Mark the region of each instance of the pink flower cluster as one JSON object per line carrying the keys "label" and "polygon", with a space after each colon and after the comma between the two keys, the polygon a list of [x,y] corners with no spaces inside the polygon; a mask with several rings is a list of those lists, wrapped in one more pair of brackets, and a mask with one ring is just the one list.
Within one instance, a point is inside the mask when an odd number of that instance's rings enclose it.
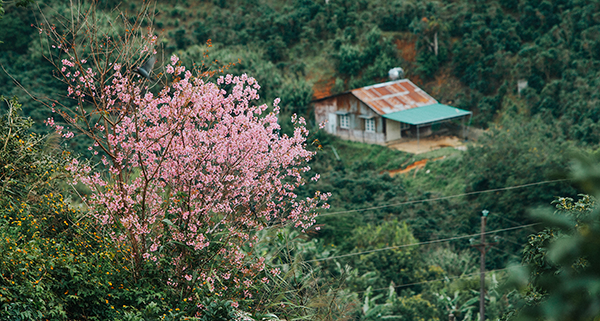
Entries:
{"label": "pink flower cluster", "polygon": [[[211,272],[196,266],[188,266],[183,257],[188,250],[198,254],[206,252],[211,244],[224,244],[213,259],[226,263],[219,264],[223,279],[239,280],[238,286],[249,288],[259,273],[265,269],[264,259],[252,257],[243,248],[257,242],[255,232],[274,224],[288,223],[305,230],[315,223],[316,209],[325,206],[329,194],[317,192],[314,197],[299,199],[294,190],[304,184],[303,173],[311,169],[305,164],[314,154],[305,148],[308,131],[303,118],[294,118],[296,128],[292,137],[279,134],[277,99],[272,113],[266,105],[256,106],[258,84],[255,79],[247,76],[222,76],[213,84],[195,76],[178,64],[178,58],[174,55],[166,69],[168,74],[183,76],[156,94],[142,89],[125,74],[121,74],[121,66],[115,64],[111,83],[99,91],[93,80],[95,73],[90,70],[70,77],[74,81],[68,93],[81,98],[84,92],[99,99],[102,105],[118,117],[118,122],[93,125],[103,130],[93,149],[103,148],[108,156],[102,160],[110,175],[104,176],[81,164],[75,162],[69,167],[78,181],[89,187],[93,193],[88,202],[94,205],[94,214],[100,223],[116,228],[114,239],[128,244],[135,259],[157,261],[161,258],[172,258],[172,263],[182,271],[178,282],[204,282],[212,286]],[[66,69],[72,67],[72,60],[62,60]],[[204,275],[200,280],[192,280],[192,275]],[[220,87],[225,85],[232,90],[228,93]],[[272,273],[280,274],[276,268]]]}

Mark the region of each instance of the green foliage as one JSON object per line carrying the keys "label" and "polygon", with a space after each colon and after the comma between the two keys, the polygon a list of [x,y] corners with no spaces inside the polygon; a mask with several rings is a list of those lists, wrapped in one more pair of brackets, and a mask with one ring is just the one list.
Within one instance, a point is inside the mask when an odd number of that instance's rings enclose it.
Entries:
{"label": "green foliage", "polygon": [[[594,0],[588,3],[553,1],[479,1],[475,3],[460,1],[451,5],[433,1],[384,1],[374,0],[357,2],[297,0],[292,3],[242,1],[233,6],[214,2],[202,3],[197,11],[190,11],[185,3],[158,5],[156,23],[166,29],[166,56],[175,51],[186,51],[211,39],[216,46],[226,46],[231,51],[224,57],[219,54],[213,56],[226,64],[242,59],[243,63],[229,71],[237,74],[243,72],[261,78],[259,71],[268,71],[260,82],[263,86],[261,96],[269,100],[279,96],[290,111],[307,115],[310,88],[320,79],[337,79],[335,92],[383,81],[390,67],[403,66],[409,77],[416,75],[427,81],[451,74],[462,81],[463,87],[455,89],[454,97],[435,97],[444,100],[452,100],[457,107],[475,110],[475,124],[485,126],[507,107],[502,105],[506,98],[516,94],[516,81],[527,80],[529,88],[522,92],[524,114],[540,115],[544,121],[556,127],[558,136],[586,144],[596,144],[600,135],[595,86],[600,65],[597,54],[599,26],[593,14],[599,5]],[[35,22],[35,16],[22,10],[11,12],[2,26],[5,45],[2,49],[0,60],[10,73],[36,96],[53,96],[64,93],[64,88],[54,80],[37,47],[37,34],[30,25]],[[395,45],[395,40],[416,41],[416,61],[402,61]],[[24,99],[28,114],[38,121],[49,117],[39,104]],[[21,94],[11,84],[11,78],[0,75],[0,91],[4,94]],[[113,8],[117,3],[104,1],[102,7]],[[53,10],[60,11],[64,4],[53,4]]]}
{"label": "green foliage", "polygon": [[[164,29],[165,57],[176,51],[186,66],[203,61],[206,40],[213,39],[209,57],[225,64],[235,62],[226,72],[255,76],[261,85],[261,103],[281,97],[284,114],[298,113],[309,117],[313,84],[320,79],[335,79],[334,93],[385,80],[390,67],[402,66],[415,81],[424,80],[424,88],[438,90],[439,79],[461,80],[452,97],[436,96],[440,101],[452,100],[457,107],[475,111],[474,123],[491,130],[466,152],[427,164],[425,170],[392,177],[384,172],[402,168],[421,158],[381,147],[342,142],[322,134],[316,135],[324,147],[310,165],[323,175],[317,184],[304,186],[301,197],[317,190],[332,191],[332,212],[419,200],[464,192],[475,192],[546,180],[568,165],[566,154],[577,146],[595,146],[600,140],[600,114],[597,89],[600,72],[598,1],[457,1],[450,3],[435,1],[326,1],[298,0],[293,2],[244,0],[233,3],[217,0],[199,3],[196,11],[185,1],[158,4],[156,25]],[[5,305],[12,313],[35,318],[38,312],[64,319],[84,318],[139,320],[192,316],[198,311],[181,304],[183,297],[171,292],[149,270],[146,279],[133,283],[119,274],[127,264],[105,255],[68,256],[85,244],[96,249],[90,253],[118,254],[108,243],[102,246],[72,224],[85,216],[83,204],[79,212],[59,185],[64,156],[43,152],[58,145],[22,128],[18,139],[8,140],[13,146],[2,150],[2,193],[5,219],[2,232],[11,242],[1,243],[7,260],[27,262],[22,249],[34,257],[27,266],[11,263],[4,266],[12,300]],[[293,289],[297,297],[281,299],[286,308],[269,307],[286,317],[316,315],[313,309],[327,310],[320,302],[337,302],[337,317],[375,318],[379,315],[422,315],[442,319],[445,312],[432,293],[452,293],[457,287],[459,307],[472,300],[473,280],[452,284],[441,282],[411,288],[422,293],[399,293],[393,313],[376,306],[386,304],[384,297],[364,293],[371,279],[380,288],[399,278],[406,282],[465,276],[475,262],[465,241],[447,248],[405,251],[388,256],[383,254],[319,262],[320,273],[290,267],[279,281],[281,294]],[[528,206],[550,202],[555,195],[575,196],[575,190],[560,182],[448,201],[409,204],[318,218],[323,228],[295,254],[308,260],[412,241],[398,237],[398,233],[421,241],[477,232],[479,211],[485,207],[491,211],[488,230],[532,222],[523,214]],[[0,22],[0,64],[36,97],[63,97],[66,89],[52,77],[52,70],[38,46],[34,13],[5,7],[7,13]],[[559,229],[543,230],[527,239],[527,262],[544,276],[565,268],[567,263],[546,260]],[[501,268],[519,248],[525,232],[508,235],[489,256],[488,268]],[[41,121],[51,116],[49,109],[25,95],[23,113],[32,117],[36,134],[46,130]],[[403,61],[394,40],[412,41],[416,39],[416,61]],[[8,75],[0,71],[0,93],[24,95]],[[529,296],[533,305],[542,304],[547,291],[540,288],[544,278],[539,278]],[[45,275],[37,286],[31,284],[39,278],[51,263],[59,272]],[[61,12],[67,4],[50,2],[49,12]],[[123,289],[99,287],[93,282],[123,284]],[[516,82],[525,79],[529,87],[517,94]],[[69,148],[83,155],[82,144],[73,140]],[[324,295],[333,275],[337,277],[333,292]],[[567,238],[582,232],[566,228],[562,233]],[[566,281],[559,277],[554,288],[566,289]],[[112,10],[119,2],[101,1],[102,5]],[[354,292],[337,282],[342,274]],[[77,212],[55,210],[61,206],[49,204],[62,204]],[[395,219],[407,223],[406,227],[391,226]],[[427,304],[433,304],[437,314],[428,315]],[[117,299],[106,305],[107,293]],[[336,159],[331,147],[335,147],[342,161]],[[411,270],[392,275],[407,265]],[[43,242],[60,242],[61,248]],[[331,299],[343,293],[341,302]],[[94,313],[83,316],[82,308]],[[371,309],[361,309],[368,300]],[[59,255],[50,261],[48,253]],[[507,299],[499,292],[498,301]],[[317,283],[314,274],[323,278]],[[195,292],[201,297],[210,293]]]}
{"label": "green foliage", "polygon": [[397,317],[388,319],[405,320],[441,320],[437,317],[438,313],[436,307],[432,303],[425,299],[420,294],[409,297],[399,297],[390,299],[391,302],[390,313],[392,315]]}
{"label": "green foliage", "polygon": [[414,18],[409,27],[418,39],[416,44],[418,49],[417,64],[418,66],[416,72],[423,77],[430,80],[438,70],[441,64],[447,60],[448,56],[448,24],[435,16]]}
{"label": "green foliage", "polygon": [[[440,319],[446,314],[453,313],[457,320],[480,320],[479,313],[479,301],[480,297],[479,286],[479,275],[474,275],[469,279],[457,280],[449,287],[447,287],[435,294],[437,298],[437,306],[440,311],[444,311],[445,313],[440,314]],[[501,281],[505,272],[488,272],[486,275],[485,309],[486,319],[493,320],[497,320],[503,316],[507,311],[511,311],[514,307],[518,298],[515,291],[506,291],[504,284]]]}
{"label": "green foliage", "polygon": [[[54,78],[52,72],[54,68],[44,57],[49,53],[40,47],[39,35],[33,25],[37,16],[29,10],[13,10],[0,21],[0,63],[2,67],[0,74],[0,94],[7,97],[16,96],[21,97],[20,101],[23,105],[23,113],[29,116],[34,122],[32,127],[33,131],[39,134],[44,134],[48,132],[43,122],[54,114],[42,103],[35,99],[41,97],[64,97],[66,87]],[[8,107],[4,102],[0,102],[0,111],[6,112]],[[68,100],[62,99],[62,103],[67,105],[72,103]],[[15,80],[21,84],[23,88],[15,85]]]}
{"label": "green foliage", "polygon": [[379,304],[376,302],[386,294],[382,293],[372,297],[371,287],[367,288],[364,298],[364,303],[362,307],[362,315],[360,319],[366,321],[383,320],[439,320],[437,307],[426,299],[423,298],[421,294],[408,296],[398,296],[392,282],[388,289],[389,293],[384,304]]}
{"label": "green foliage", "polygon": [[444,306],[445,310],[451,313],[460,320],[471,320],[475,317],[473,315],[476,308],[475,304],[479,304],[479,296],[469,292],[470,298],[468,296],[465,302],[465,295],[460,296],[460,291],[455,291],[452,297],[443,292],[438,294],[438,301]]}
{"label": "green foliage", "polygon": [[340,73],[347,76],[356,75],[363,66],[363,60],[361,54],[359,50],[356,46],[346,45],[341,45],[339,51],[339,56],[338,58],[339,62],[338,69]]}
{"label": "green foliage", "polygon": [[202,303],[204,306],[204,310],[201,317],[200,316],[199,321],[227,321],[236,319],[235,309],[231,305],[231,301],[216,300],[212,298],[206,298]]}
{"label": "green foliage", "polygon": [[[527,284],[524,288],[524,307],[517,315],[517,320],[535,320],[540,318],[578,320],[594,320],[600,315],[599,287],[600,283],[600,260],[597,254],[600,244],[600,213],[592,198],[584,194],[577,202],[570,198],[559,198],[555,203],[557,211],[539,210],[534,214],[547,228],[529,237],[529,243],[524,249],[523,261],[530,270],[529,280],[521,280],[522,284]],[[585,191],[596,197],[600,196],[600,183],[597,157],[581,157],[574,162],[571,178],[583,187]]]}
{"label": "green foliage", "polygon": [[[482,138],[478,142],[478,146],[469,149],[463,158],[466,167],[472,169],[468,171],[467,182],[467,192],[491,189],[507,186],[518,185],[523,183],[544,181],[553,175],[558,175],[559,171],[569,162],[567,156],[571,150],[570,144],[559,139],[538,117],[526,122],[520,117],[506,117],[499,126],[494,127]],[[539,202],[550,202],[553,195],[570,194],[570,190],[564,185],[558,184],[545,186],[532,190],[503,193],[501,198],[482,196],[475,197],[482,207],[494,212],[504,213],[509,218],[516,218],[511,212],[508,199],[518,203],[539,204]]]}
{"label": "green foliage", "polygon": [[442,270],[444,275],[450,277],[461,277],[476,272],[477,268],[477,261],[475,257],[475,252],[471,250],[458,251],[451,248],[437,248],[429,253],[425,259],[425,263],[429,266],[438,267]]}
{"label": "green foliage", "polygon": [[[396,284],[410,284],[434,274],[426,270],[415,248],[400,246],[418,242],[412,235],[406,224],[395,221],[385,221],[377,226],[371,225],[357,227],[346,241],[347,245],[354,245],[354,249],[348,252],[368,252],[363,254],[352,257],[351,265],[357,268],[360,275],[369,272],[377,273],[370,279],[368,284],[359,284],[353,285],[359,288],[365,288],[370,285],[376,288],[384,288],[392,282]],[[378,250],[386,247],[399,247],[384,251]]]}
{"label": "green foliage", "polygon": [[[30,4],[32,4],[36,1],[34,0],[13,0],[15,1],[10,1],[10,2],[11,5],[15,5],[17,7],[26,7]],[[5,12],[4,5],[4,0],[0,0],[0,19],[1,21],[4,17]]]}
{"label": "green foliage", "polygon": [[48,154],[41,153],[45,146],[45,137],[29,132],[33,124],[32,119],[19,117],[21,107],[16,98],[7,101],[0,95],[0,100],[4,100],[8,106],[8,111],[0,120],[0,127],[2,131],[0,135],[0,176],[2,183],[0,192],[7,197],[14,204],[19,204],[19,202],[35,195],[40,195],[49,190],[49,183],[57,178],[58,172],[63,162]]}
{"label": "green foliage", "polygon": [[[519,117],[505,117],[499,126],[490,129],[489,133],[479,140],[478,145],[469,149],[463,157],[463,166],[466,172],[466,192],[475,192],[550,180],[558,178],[562,170],[568,163],[568,156],[572,150],[570,144],[561,140],[550,128],[537,117],[527,122]],[[575,190],[565,182],[554,182],[525,188],[504,191],[500,193],[486,193],[469,196],[468,201],[476,208],[489,210],[492,214],[488,223],[488,229],[492,230],[532,222],[524,216],[527,207],[550,203],[555,195],[576,195]],[[488,263],[488,267],[503,266],[501,262],[509,259],[506,254],[492,252],[490,258],[494,264]],[[514,254],[520,247],[519,243],[501,242],[500,248]],[[473,227],[477,228],[479,218],[468,214],[463,217]],[[527,231],[516,232],[512,237],[525,237]]]}
{"label": "green foliage", "polygon": [[55,192],[68,154],[54,155],[43,150],[45,138],[29,132],[32,121],[19,116],[20,104],[14,99],[7,102],[10,111],[0,120],[2,148],[0,154],[2,162],[0,168],[3,184],[0,196],[2,208],[0,215],[1,256],[0,261],[1,278],[2,309],[16,318],[38,319],[43,316],[64,319],[68,317],[68,312],[77,301],[77,310],[89,306],[89,312],[104,314],[93,308],[98,304],[97,291],[99,281],[88,276],[98,273],[103,281],[103,274],[115,271],[109,266],[99,269],[105,262],[103,256],[108,254],[100,238],[87,222],[78,220],[76,211],[67,204],[61,194]]}
{"label": "green foliage", "polygon": [[132,280],[129,271],[130,263],[125,258],[129,249],[116,246],[110,241],[109,231],[100,229],[86,214],[84,206],[79,207],[62,188],[65,184],[64,164],[70,159],[69,153],[47,149],[48,139],[31,132],[32,120],[20,116],[20,104],[14,99],[7,102],[10,111],[0,118],[0,175],[2,183],[0,187],[0,301],[1,319],[16,320],[102,320],[123,318],[127,320],[150,320],[162,317],[167,320],[177,320],[184,316],[193,316],[198,312],[198,308],[185,302],[181,296],[165,284],[152,270],[148,270],[142,279]]}
{"label": "green foliage", "polygon": [[338,47],[339,51],[331,56],[337,61],[337,69],[338,73],[346,78],[350,78],[349,89],[357,88],[379,82],[387,79],[389,69],[400,65],[400,61],[397,57],[396,49],[389,40],[382,36],[381,30],[374,26],[370,31],[365,34],[362,38],[357,39],[352,35],[345,34],[343,37],[338,37],[333,41],[334,47]]}
{"label": "green foliage", "polygon": [[[339,253],[339,249],[332,244],[325,244],[322,240],[312,239],[291,229],[283,229],[278,232],[265,230],[261,235],[255,250],[263,254],[271,268],[278,268],[282,272],[277,275],[272,275],[260,285],[255,301],[253,317],[258,320],[267,319],[290,319],[294,318],[322,320],[336,320],[350,318],[357,314],[358,295],[347,287],[347,283],[363,277],[358,275],[358,271],[343,263],[335,257]],[[315,260],[309,264],[304,260]]]}
{"label": "green foliage", "polygon": [[0,19],[0,27],[4,31],[2,36],[0,36],[1,43],[0,44],[0,51],[4,51],[11,50],[19,54],[25,54],[28,48],[29,42],[30,41],[29,36],[35,31],[29,26],[25,25],[22,19],[30,15],[29,13],[20,11]]}

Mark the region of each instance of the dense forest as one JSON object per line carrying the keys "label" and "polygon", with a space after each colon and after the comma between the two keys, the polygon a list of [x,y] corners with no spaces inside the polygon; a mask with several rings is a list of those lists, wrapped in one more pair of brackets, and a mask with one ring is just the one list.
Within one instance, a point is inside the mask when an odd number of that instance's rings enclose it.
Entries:
{"label": "dense forest", "polygon": [[[600,141],[600,105],[597,91],[600,72],[600,1],[551,0],[393,0],[199,1],[191,0],[147,2],[105,0],[71,6],[61,1],[0,2],[1,187],[0,240],[0,320],[228,320],[238,318],[257,320],[444,320],[451,312],[460,320],[479,320],[479,253],[476,248],[482,211],[489,211],[486,225],[493,243],[486,255],[486,319],[525,320],[544,318],[591,320],[600,314],[597,248],[600,231],[593,196],[598,196],[597,146]],[[187,169],[176,175],[166,170],[154,186],[141,157],[153,162],[156,150],[148,151],[101,133],[99,119],[138,124],[161,127],[151,112],[108,109],[91,98],[68,92],[78,80],[60,68],[86,66],[86,59],[60,61],[73,53],[59,47],[77,43],[86,56],[114,59],[107,71],[130,70],[145,60],[146,45],[156,50],[155,74],[171,93],[138,84],[135,102],[182,97],[199,104],[181,83],[202,91],[206,100],[221,108],[231,96],[245,108],[245,102],[268,106],[240,113],[233,110],[215,111],[230,130],[221,136],[212,117],[193,113],[173,119],[193,124],[173,137],[174,141],[189,134],[217,151],[195,159],[186,151],[164,156],[174,167],[209,161],[209,165],[198,173],[207,180],[224,162],[218,153],[234,155],[227,142],[255,129],[238,143],[266,153],[246,156],[256,164],[268,159],[270,165],[253,171],[274,182],[248,192],[247,179],[227,186],[203,223],[176,216],[202,207],[191,201],[213,193],[212,189],[180,190],[175,187]],[[315,122],[311,102],[318,90],[333,94],[385,81],[392,67],[403,67],[408,78],[443,103],[474,112],[473,125],[484,132],[463,151],[447,148],[415,155],[378,146],[344,141],[323,132]],[[115,209],[119,213],[167,212],[138,235],[122,220],[102,219],[103,213],[122,200],[118,185],[122,191],[157,190],[152,198],[131,198],[132,206]],[[93,49],[93,36],[114,38],[103,43],[124,55],[113,58]],[[389,173],[420,160],[444,157],[404,176]],[[118,102],[128,106],[121,87],[107,81]],[[261,215],[281,206],[281,221]],[[119,157],[110,146],[123,146],[121,151],[140,158]],[[241,216],[224,230],[229,213]],[[210,91],[214,83],[232,96]],[[294,153],[277,152],[284,146],[295,146]],[[231,181],[246,172],[244,168],[233,171]],[[82,120],[98,125],[76,129]],[[88,111],[77,117],[60,111]],[[287,187],[286,193],[274,192],[277,184]],[[151,250],[139,250],[143,237]],[[219,78],[227,74],[254,78]],[[139,30],[154,30],[148,39]],[[292,216],[302,208],[306,218]],[[135,129],[114,132],[139,134]],[[87,77],[82,86],[92,91]],[[74,170],[78,163],[87,175]],[[189,78],[184,69],[198,73]],[[238,127],[231,117],[245,123]],[[278,128],[266,134],[263,128]]]}

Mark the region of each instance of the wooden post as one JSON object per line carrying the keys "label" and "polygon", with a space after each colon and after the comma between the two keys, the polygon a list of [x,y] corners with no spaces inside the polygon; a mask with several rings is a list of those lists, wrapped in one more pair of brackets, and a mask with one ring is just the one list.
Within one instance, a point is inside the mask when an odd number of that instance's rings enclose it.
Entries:
{"label": "wooden post", "polygon": [[401,122],[397,122],[399,123],[400,130],[399,128],[400,134],[400,140],[402,137],[402,123]]}
{"label": "wooden post", "polygon": [[472,112],[469,116],[469,120],[466,130],[467,134],[465,135],[468,137],[467,135],[468,135],[468,131],[470,127],[472,118]]}
{"label": "wooden post", "polygon": [[434,50],[435,56],[438,56],[438,34],[439,33],[435,32],[434,37]]}
{"label": "wooden post", "polygon": [[485,321],[485,255],[486,251],[485,246],[486,246],[485,241],[485,229],[487,217],[487,211],[485,211],[481,218],[481,247],[479,247],[481,256],[480,259],[480,321]]}
{"label": "wooden post", "polygon": [[497,243],[486,243],[485,238],[485,230],[487,218],[489,211],[483,209],[481,220],[480,243],[472,246],[477,248],[480,252],[480,321],[485,321],[485,254],[487,250],[487,246],[491,246]]}

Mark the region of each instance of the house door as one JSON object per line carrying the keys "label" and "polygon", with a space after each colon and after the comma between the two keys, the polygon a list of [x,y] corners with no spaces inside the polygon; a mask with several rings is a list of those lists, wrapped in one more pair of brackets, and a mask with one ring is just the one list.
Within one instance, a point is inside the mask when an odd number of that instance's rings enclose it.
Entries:
{"label": "house door", "polygon": [[327,126],[328,132],[335,135],[336,134],[337,122],[337,114],[333,113],[329,113],[328,116],[328,122]]}

